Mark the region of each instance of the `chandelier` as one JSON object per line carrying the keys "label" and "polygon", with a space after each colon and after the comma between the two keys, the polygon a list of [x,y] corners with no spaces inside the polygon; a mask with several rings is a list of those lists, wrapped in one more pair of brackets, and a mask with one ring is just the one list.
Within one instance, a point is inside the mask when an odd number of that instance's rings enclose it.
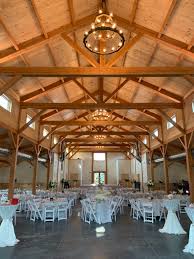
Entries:
{"label": "chandelier", "polygon": [[96,148],[101,149],[105,148],[103,147],[105,146],[96,146]]}
{"label": "chandelier", "polygon": [[91,118],[92,120],[99,121],[106,121],[111,119],[111,116],[106,110],[102,109],[98,109],[92,113]]}
{"label": "chandelier", "polygon": [[94,138],[98,140],[102,140],[106,138],[106,135],[95,135]]}
{"label": "chandelier", "polygon": [[117,28],[117,24],[113,21],[113,13],[107,14],[103,10],[99,10],[99,14],[91,25],[91,29],[90,30],[85,32],[83,40],[83,42],[86,48],[90,51],[97,54],[103,55],[112,54],[118,51],[123,47],[125,40],[122,30],[118,30]]}

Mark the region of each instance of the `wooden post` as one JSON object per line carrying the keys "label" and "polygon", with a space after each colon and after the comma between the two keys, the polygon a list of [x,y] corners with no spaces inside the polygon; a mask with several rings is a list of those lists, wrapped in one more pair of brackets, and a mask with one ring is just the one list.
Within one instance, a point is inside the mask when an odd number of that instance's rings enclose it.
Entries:
{"label": "wooden post", "polygon": [[165,189],[166,193],[169,193],[169,181],[168,166],[168,160],[166,154],[167,149],[167,145],[166,144],[162,145],[161,150],[161,151],[163,158],[163,169],[164,175],[165,185]]}
{"label": "wooden post", "polygon": [[153,159],[153,151],[150,151],[149,154],[150,165],[149,163],[150,167],[150,173],[152,181],[154,182],[154,169],[153,162],[152,157]]}
{"label": "wooden post", "polygon": [[47,172],[46,187],[47,191],[49,188],[50,173],[51,169],[51,155],[49,151],[48,153],[47,168]]}
{"label": "wooden post", "polygon": [[191,203],[194,203],[194,171],[192,165],[192,157],[191,142],[193,133],[185,135],[184,136],[185,145],[186,159],[186,166],[188,178],[189,183],[190,195],[190,199]]}
{"label": "wooden post", "polygon": [[36,183],[38,171],[38,160],[40,152],[41,149],[39,145],[35,145],[35,152],[36,154],[34,158],[34,169],[33,173],[32,186],[32,194],[35,195],[36,193]]}
{"label": "wooden post", "polygon": [[9,186],[8,191],[8,199],[11,200],[13,198],[14,190],[15,179],[17,163],[18,150],[19,146],[19,135],[17,135],[15,140],[15,144],[10,156],[10,160],[11,164],[10,169]]}

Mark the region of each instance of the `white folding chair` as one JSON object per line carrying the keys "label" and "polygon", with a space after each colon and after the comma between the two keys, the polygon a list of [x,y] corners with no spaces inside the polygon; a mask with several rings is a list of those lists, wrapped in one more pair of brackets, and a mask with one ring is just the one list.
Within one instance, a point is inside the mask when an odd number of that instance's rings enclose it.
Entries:
{"label": "white folding chair", "polygon": [[57,209],[57,215],[58,221],[67,219],[68,204],[69,203],[64,202],[63,203],[59,203]]}
{"label": "white folding chair", "polygon": [[143,216],[144,222],[147,222],[154,223],[154,218],[155,220],[154,216],[153,207],[149,205],[143,205]]}
{"label": "white folding chair", "polygon": [[45,204],[43,208],[43,221],[46,222],[54,222],[55,218],[56,207],[50,204]]}
{"label": "white folding chair", "polygon": [[113,217],[116,222],[117,211],[117,207],[118,203],[117,201],[112,201],[110,206],[111,208],[111,217],[113,220]]}

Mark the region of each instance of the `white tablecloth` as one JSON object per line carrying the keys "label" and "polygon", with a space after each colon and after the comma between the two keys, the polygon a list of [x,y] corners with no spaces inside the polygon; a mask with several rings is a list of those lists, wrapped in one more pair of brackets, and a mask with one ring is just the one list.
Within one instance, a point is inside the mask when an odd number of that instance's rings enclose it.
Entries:
{"label": "white tablecloth", "polygon": [[165,208],[166,207],[168,211],[167,219],[166,219],[164,227],[161,229],[159,229],[159,232],[163,233],[174,234],[186,234],[186,233],[182,227],[177,217],[176,212],[177,210],[178,212],[179,200],[175,199],[170,200],[170,199],[168,200],[163,200],[163,204]]}
{"label": "white tablecloth", "polygon": [[0,226],[0,247],[11,246],[13,246],[18,242],[20,241],[16,239],[16,238],[12,221],[12,219],[15,213],[18,206],[19,205],[0,205],[0,216],[3,220]]}
{"label": "white tablecloth", "polygon": [[110,222],[112,222],[111,215],[111,213],[110,204],[108,200],[106,201],[104,201],[96,202],[96,216],[97,222],[98,224],[102,224]]}
{"label": "white tablecloth", "polygon": [[188,253],[192,253],[194,256],[194,207],[186,207],[185,210],[192,223],[190,226],[189,235],[189,240],[188,244],[185,247],[183,251]]}

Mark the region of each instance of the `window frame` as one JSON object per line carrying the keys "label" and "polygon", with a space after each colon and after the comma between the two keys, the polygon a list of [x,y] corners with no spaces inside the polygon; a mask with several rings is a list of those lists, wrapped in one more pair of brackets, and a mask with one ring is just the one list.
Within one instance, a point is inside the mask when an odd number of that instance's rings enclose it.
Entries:
{"label": "window frame", "polygon": [[[168,130],[174,127],[174,125],[169,121],[167,121],[167,130]],[[172,120],[176,123],[176,114],[174,114],[170,117],[171,119]],[[175,121],[174,119],[175,117]]]}
{"label": "window frame", "polygon": [[[93,155],[93,160],[96,161],[106,161],[106,153],[104,152],[94,152]],[[104,155],[104,159],[94,159],[96,158],[94,157],[99,155],[99,157],[101,153],[102,154]]]}
{"label": "window frame", "polygon": [[[0,107],[5,110],[11,113],[12,109],[12,102],[11,97],[10,99],[7,95],[3,94],[1,95],[0,96]],[[1,98],[4,98],[5,101],[7,101],[7,107],[3,106],[1,102]]]}
{"label": "window frame", "polygon": [[192,102],[192,113],[194,113],[194,99]]}
{"label": "window frame", "polygon": [[[43,128],[42,134],[44,138],[45,136],[47,140],[49,139],[49,136],[46,137],[46,136],[49,132],[46,128]],[[43,133],[46,131],[46,134]]]}
{"label": "window frame", "polygon": [[[36,126],[35,122],[34,120],[29,126],[29,128],[33,129],[34,131]],[[26,114],[26,123],[28,123],[32,118],[29,114]]]}
{"label": "window frame", "polygon": [[[156,137],[159,137],[159,130],[160,129],[156,128],[151,132],[153,133],[152,138],[153,141]],[[154,133],[157,132],[157,134]],[[153,137],[153,135],[154,135],[154,136]]]}

